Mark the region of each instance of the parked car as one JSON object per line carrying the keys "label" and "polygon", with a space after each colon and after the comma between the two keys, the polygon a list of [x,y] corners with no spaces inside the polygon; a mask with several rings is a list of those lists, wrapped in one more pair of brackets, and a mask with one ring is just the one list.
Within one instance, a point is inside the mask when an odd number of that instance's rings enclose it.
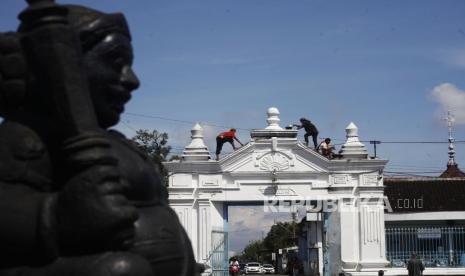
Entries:
{"label": "parked car", "polygon": [[261,274],[262,272],[262,268],[260,263],[254,262],[250,262],[252,263],[247,263],[245,267],[245,272],[246,274],[250,274],[254,273]]}
{"label": "parked car", "polygon": [[263,264],[262,269],[263,273],[266,274],[275,274],[275,268],[270,264]]}
{"label": "parked car", "polygon": [[[392,260],[391,263],[393,267],[406,267],[406,264],[401,260],[395,259],[397,260]],[[427,266],[426,263],[425,266]]]}

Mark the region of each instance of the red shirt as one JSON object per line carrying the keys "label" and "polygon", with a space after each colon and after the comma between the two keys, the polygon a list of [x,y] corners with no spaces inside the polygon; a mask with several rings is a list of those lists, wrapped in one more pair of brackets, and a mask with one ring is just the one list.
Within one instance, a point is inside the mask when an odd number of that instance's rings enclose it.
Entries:
{"label": "red shirt", "polygon": [[229,131],[228,132],[224,132],[219,134],[218,136],[229,137],[236,138],[235,132]]}

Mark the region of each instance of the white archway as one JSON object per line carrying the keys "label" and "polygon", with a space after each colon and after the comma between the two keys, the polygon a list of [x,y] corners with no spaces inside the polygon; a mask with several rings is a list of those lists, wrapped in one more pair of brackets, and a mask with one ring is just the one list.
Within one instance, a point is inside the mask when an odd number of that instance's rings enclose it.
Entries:
{"label": "white archway", "polygon": [[302,200],[319,200],[337,202],[336,210],[329,210],[327,218],[328,230],[325,243],[331,247],[327,254],[332,263],[338,263],[340,268],[327,266],[327,271],[331,270],[331,275],[342,270],[356,274],[377,275],[377,271],[388,264],[385,253],[383,170],[387,160],[370,159],[364,146],[359,140],[357,127],[351,122],[346,130],[347,141],[342,147],[342,158],[330,160],[304,145],[297,138],[297,130],[282,129],[279,125],[279,110],[271,107],[268,111],[267,128],[251,131],[251,140],[243,147],[217,161],[211,160],[208,150],[203,141],[202,128],[197,123],[192,130],[192,143],[186,147],[181,161],[166,162],[165,166],[169,172],[169,198],[170,204],[177,214],[191,239],[198,262],[209,263],[214,244],[212,233],[216,231],[228,231],[225,227],[225,205],[237,202],[263,202],[268,206],[282,201],[298,203]]}

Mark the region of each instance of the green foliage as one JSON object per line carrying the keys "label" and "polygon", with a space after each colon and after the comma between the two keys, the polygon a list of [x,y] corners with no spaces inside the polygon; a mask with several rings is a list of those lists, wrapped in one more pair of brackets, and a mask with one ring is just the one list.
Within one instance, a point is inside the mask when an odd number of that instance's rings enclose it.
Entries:
{"label": "green foliage", "polygon": [[143,130],[137,130],[136,135],[131,139],[138,145],[139,149],[140,149],[146,153],[152,161],[163,174],[166,174],[162,162],[165,161],[171,150],[171,146],[167,146],[168,138],[168,133],[160,133],[156,130],[149,131],[145,129]]}
{"label": "green foliage", "polygon": [[234,260],[239,260],[237,261],[241,260],[241,256],[239,255],[235,255],[231,257],[230,257],[228,262],[230,262]]}
{"label": "green foliage", "polygon": [[294,221],[288,222],[279,222],[274,224],[270,229],[266,236],[263,240],[259,240],[251,241],[244,249],[240,258],[241,260],[258,261],[266,261],[271,262],[271,252],[277,252],[279,249],[291,247],[296,245],[297,228],[298,224]]}
{"label": "green foliage", "polygon": [[286,248],[295,245],[294,240],[294,235],[297,226],[295,222],[279,222],[274,224],[263,241],[264,246],[271,252],[275,252],[281,248]]}
{"label": "green foliage", "polygon": [[249,260],[258,261],[264,249],[263,242],[260,240],[255,240],[257,241],[252,241],[245,247],[241,256],[241,259],[245,260]]}
{"label": "green foliage", "polygon": [[180,159],[182,158],[178,155],[172,155],[169,160],[170,161],[182,160]]}

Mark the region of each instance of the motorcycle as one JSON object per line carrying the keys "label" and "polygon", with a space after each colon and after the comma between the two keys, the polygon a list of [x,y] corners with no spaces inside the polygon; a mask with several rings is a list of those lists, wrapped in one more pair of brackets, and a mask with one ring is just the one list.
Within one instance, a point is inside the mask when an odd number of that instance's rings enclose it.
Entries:
{"label": "motorcycle", "polygon": [[239,275],[240,270],[239,265],[232,265],[230,271],[232,276],[236,276]]}

